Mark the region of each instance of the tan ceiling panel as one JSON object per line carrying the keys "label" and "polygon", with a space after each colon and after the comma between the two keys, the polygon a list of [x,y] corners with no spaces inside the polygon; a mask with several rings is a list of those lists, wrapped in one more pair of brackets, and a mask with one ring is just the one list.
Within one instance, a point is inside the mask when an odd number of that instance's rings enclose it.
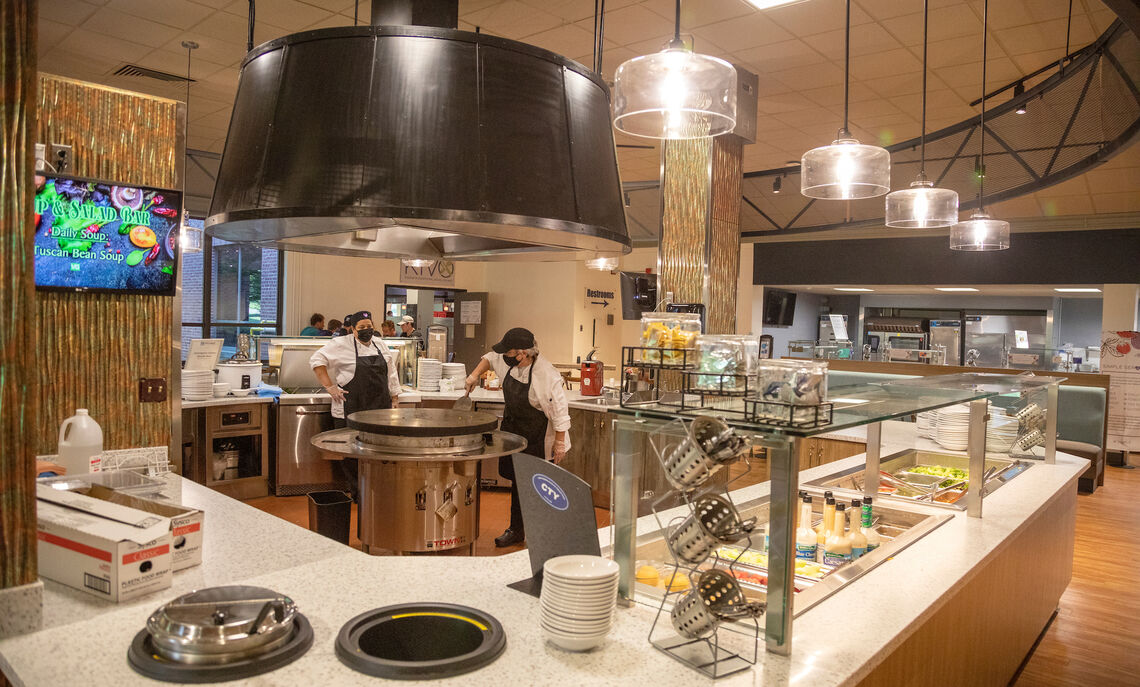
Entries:
{"label": "tan ceiling panel", "polygon": [[[699,39],[708,40],[732,52],[737,53],[761,46],[792,40],[795,36],[771,21],[764,13],[756,12],[738,18],[692,29],[692,33]],[[736,0],[739,4],[744,5],[743,0]]]}
{"label": "tan ceiling panel", "polygon": [[[214,11],[210,8],[190,2],[167,0],[159,3],[153,0],[111,0],[106,6],[111,9],[162,24],[181,29],[186,29],[190,28],[203,20]],[[51,4],[45,1],[42,5]]]}
{"label": "tan ceiling panel", "polygon": [[[605,36],[619,45],[628,45],[659,37],[662,43],[668,40],[673,34],[674,23],[639,5],[633,5],[606,12]],[[683,26],[682,31],[687,32]]]}
{"label": "tan ceiling panel", "polygon": [[[931,8],[928,29],[930,44],[945,40],[960,39],[971,36],[980,36],[982,25],[979,17],[970,9],[961,5],[957,5],[953,7]],[[922,12],[918,11],[885,20],[881,23],[885,29],[911,47],[921,48],[922,34]],[[898,2],[901,7],[908,3]],[[921,10],[920,5],[916,9]]]}
{"label": "tan ceiling panel", "polygon": [[[853,61],[861,56],[900,48],[904,45],[879,24],[866,24],[853,31],[850,49]],[[805,37],[803,41],[827,58],[836,62],[841,66],[844,55],[844,31],[841,29]]]}
{"label": "tan ceiling panel", "polygon": [[82,55],[97,55],[106,60],[125,62],[135,62],[151,51],[150,47],[133,42],[109,37],[105,35],[99,34],[81,27],[75,30],[68,36],[65,47],[69,51]]}
{"label": "tan ceiling panel", "polygon": [[1140,193],[1133,191],[1113,193],[1094,193],[1092,197],[1093,207],[1097,213],[1131,212],[1140,210]]}
{"label": "tan ceiling panel", "polygon": [[914,56],[909,50],[900,48],[863,56],[852,60],[850,70],[855,79],[868,80],[914,72],[921,72],[921,61]]}
{"label": "tan ceiling panel", "polygon": [[1038,199],[1042,215],[1049,217],[1065,215],[1077,215],[1090,214],[1094,212],[1092,200],[1089,195],[1054,195],[1050,194],[1046,197],[1042,197]]}
{"label": "tan ceiling panel", "polygon": [[96,11],[96,7],[80,0],[51,0],[39,3],[39,18],[48,20],[72,26],[77,26],[83,23]]}
{"label": "tan ceiling panel", "polygon": [[123,40],[153,47],[159,47],[171,40],[180,33],[179,29],[164,25],[106,8],[101,8],[83,23],[83,28]]}
{"label": "tan ceiling panel", "polygon": [[[175,43],[172,49],[163,49],[150,51],[145,56],[135,61],[138,65],[184,77],[187,72],[187,51]],[[191,78],[198,80],[204,79],[228,67],[202,58],[198,55],[198,51],[194,51],[191,57]]]}
{"label": "tan ceiling panel", "polygon": [[[300,30],[330,16],[330,11],[294,0],[256,0],[256,24],[265,23],[282,28],[287,32],[295,32]],[[248,16],[248,0],[235,0],[225,7],[223,11],[242,17]],[[362,13],[367,14],[363,8],[369,5],[362,2]]]}
{"label": "tan ceiling panel", "polygon": [[[1014,218],[1041,217],[1041,208],[1036,198],[1030,195],[992,203],[987,203],[986,210],[994,217],[1007,220]],[[960,202],[974,201],[973,197],[960,196]],[[972,211],[961,213],[964,220]]]}
{"label": "tan ceiling panel", "polygon": [[[728,19],[739,18],[758,14],[756,10],[743,0],[689,0],[681,5],[681,23],[682,31],[691,31],[696,28],[718,23]],[[675,0],[643,0],[642,5],[671,22],[675,20]]]}
{"label": "tan ceiling panel", "polygon": [[832,63],[825,62],[776,72],[771,75],[790,89],[798,89],[802,90],[843,84],[844,73],[842,68]]}
{"label": "tan ceiling panel", "polygon": [[575,24],[565,24],[555,28],[526,36],[524,42],[541,47],[564,56],[580,54],[588,50],[592,50],[593,38],[592,32],[586,30]]}
{"label": "tan ceiling panel", "polygon": [[[566,22],[575,22],[588,19],[592,20],[594,12],[594,0],[522,0],[526,4],[551,14]],[[460,15],[462,16],[479,8],[469,9],[469,5],[476,4],[464,0],[460,0]],[[610,0],[607,4],[607,9],[616,9],[635,0],[628,0],[620,1]],[[484,6],[494,2],[482,2]]]}
{"label": "tan ceiling panel", "polygon": [[37,23],[37,51],[41,55],[60,45],[75,27],[70,25],[46,19],[41,13]]}
{"label": "tan ceiling panel", "polygon": [[[811,0],[809,1],[770,9],[765,12],[770,19],[794,35],[803,37],[844,28],[845,18],[845,0]],[[853,27],[859,27],[872,21],[871,17],[858,6],[854,5],[851,12],[851,22]],[[894,2],[898,0],[888,0]]]}
{"label": "tan ceiling panel", "polygon": [[737,57],[746,64],[754,68],[757,73],[766,74],[794,68],[826,62],[824,57],[801,40],[790,40],[774,44],[762,46],[736,52]]}

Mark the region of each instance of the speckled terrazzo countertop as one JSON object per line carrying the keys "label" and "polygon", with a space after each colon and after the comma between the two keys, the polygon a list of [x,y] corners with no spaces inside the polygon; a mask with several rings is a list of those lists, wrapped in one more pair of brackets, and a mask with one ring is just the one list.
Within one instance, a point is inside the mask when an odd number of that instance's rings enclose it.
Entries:
{"label": "speckled terrazzo countertop", "polygon": [[[620,610],[606,646],[586,654],[567,653],[545,643],[538,625],[538,600],[504,586],[529,575],[529,561],[525,551],[495,558],[429,557],[371,557],[338,544],[193,483],[173,477],[183,502],[206,510],[206,540],[203,564],[175,574],[173,588],[117,606],[45,580],[44,630],[0,641],[0,667],[15,685],[119,685],[152,683],[129,669],[125,654],[131,639],[155,607],[196,587],[241,583],[268,587],[292,596],[313,625],[317,640],[299,661],[241,685],[365,685],[377,681],[344,667],[335,657],[333,643],[341,624],[363,611],[399,602],[432,601],[463,604],[488,611],[500,620],[508,635],[507,651],[496,662],[476,672],[446,681],[466,686],[608,684],[690,685],[706,681],[650,646],[646,639],[655,611],[642,605]],[[1057,465],[1037,465],[987,498],[983,520],[971,519],[962,514],[795,620],[792,655],[782,658],[760,650],[756,668],[716,682],[720,685],[835,685],[856,682],[939,606],[940,600],[970,576],[978,564],[1001,550],[1006,540],[1061,491],[1071,489],[1088,462],[1059,453]],[[856,457],[802,472],[802,482],[862,461]],[[739,490],[738,504],[767,495],[767,483]],[[858,631],[835,632],[836,619],[858,619]],[[641,522],[649,528],[652,515]]]}

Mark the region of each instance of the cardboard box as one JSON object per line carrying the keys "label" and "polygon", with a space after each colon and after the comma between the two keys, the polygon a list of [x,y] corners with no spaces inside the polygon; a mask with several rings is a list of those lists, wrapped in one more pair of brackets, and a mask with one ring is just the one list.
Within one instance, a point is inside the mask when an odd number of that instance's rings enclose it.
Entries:
{"label": "cardboard box", "polygon": [[42,576],[102,598],[118,602],[131,599],[169,588],[172,583],[172,540],[170,519],[75,492],[57,490],[39,483],[37,489],[39,571]]}
{"label": "cardboard box", "polygon": [[143,511],[169,519],[171,524],[173,571],[179,571],[200,564],[202,560],[204,517],[203,511],[188,507],[144,498],[124,493],[99,485],[93,485],[88,489],[80,491],[85,495],[112,503]]}

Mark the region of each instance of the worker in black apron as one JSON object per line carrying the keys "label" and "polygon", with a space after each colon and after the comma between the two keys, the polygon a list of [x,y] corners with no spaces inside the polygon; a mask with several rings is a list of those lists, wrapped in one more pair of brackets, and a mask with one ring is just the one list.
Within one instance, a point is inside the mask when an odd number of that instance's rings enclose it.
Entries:
{"label": "worker in black apron", "polygon": [[[373,340],[374,330],[369,312],[361,311],[352,315],[345,324],[352,328],[353,336],[335,339],[321,349],[328,365],[322,366],[316,365],[317,355],[313,360],[315,373],[332,397],[335,404],[343,404],[339,416],[334,405],[333,422],[335,428],[345,428],[349,416],[357,411],[393,408],[394,402],[391,391],[391,375],[385,355]],[[358,460],[351,458],[345,458],[339,462],[343,476],[348,482],[354,500],[358,502]],[[338,370],[334,369],[331,376],[327,367],[334,366],[344,366],[350,355],[354,365],[352,378],[345,384],[339,386],[335,382]],[[376,355],[360,355],[361,351],[375,350]]]}
{"label": "worker in black apron", "polygon": [[[529,396],[534,370],[533,361],[528,371],[525,383],[508,374],[502,384],[505,406],[501,427],[502,431],[519,435],[527,440],[526,454],[545,459],[550,459],[545,454],[545,441],[549,421],[544,413],[530,404]],[[510,522],[506,531],[496,539],[496,546],[503,547],[522,542],[525,538],[517,481],[514,473],[513,456],[499,457],[499,474],[511,480]],[[515,359],[507,357],[508,364]]]}
{"label": "worker in black apron", "polygon": [[[559,463],[570,448],[569,436],[570,420],[560,373],[546,359],[540,359],[533,334],[524,328],[515,328],[508,331],[500,342],[494,345],[491,352],[484,356],[465,383],[469,394],[487,371],[492,369],[501,380],[505,406],[501,430],[523,437],[527,442],[526,454]],[[526,539],[519,497],[519,488],[515,480],[513,456],[499,458],[499,474],[511,480],[510,524],[502,535],[495,540],[496,547],[504,547],[521,543]]]}

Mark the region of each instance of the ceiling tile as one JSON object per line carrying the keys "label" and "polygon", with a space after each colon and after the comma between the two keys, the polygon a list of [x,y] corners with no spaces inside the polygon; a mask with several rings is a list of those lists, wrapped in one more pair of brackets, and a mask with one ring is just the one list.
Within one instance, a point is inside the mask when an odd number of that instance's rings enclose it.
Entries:
{"label": "ceiling tile", "polygon": [[[795,39],[792,34],[770,20],[764,13],[754,13],[734,19],[707,25],[691,30],[698,38],[710,41],[732,52],[737,53],[753,48]],[[736,0],[739,4],[744,5],[743,0]]]}
{"label": "ceiling tile", "polygon": [[108,60],[123,62],[130,62],[137,61],[151,51],[149,47],[99,34],[79,27],[68,36],[65,46],[67,50],[82,55],[97,55]]}
{"label": "ceiling tile", "polygon": [[737,57],[759,74],[771,74],[779,71],[823,63],[826,59],[804,42],[799,40],[791,40],[736,52]]}
{"label": "ceiling tile", "polygon": [[1091,197],[1095,211],[1099,213],[1133,212],[1140,211],[1140,195],[1134,191],[1115,193],[1096,193]]}
{"label": "ceiling tile", "polygon": [[83,28],[127,41],[151,47],[158,47],[171,40],[180,33],[178,29],[127,14],[108,8],[101,8],[83,24]]}
{"label": "ceiling tile", "polygon": [[[467,14],[464,18],[484,30],[505,37],[515,39],[557,27],[563,23],[562,19],[543,10],[517,0],[507,0],[484,9]],[[609,33],[608,21],[606,33]]]}
{"label": "ceiling tile", "polygon": [[851,73],[853,77],[862,80],[870,80],[921,71],[922,66],[920,61],[909,50],[900,48],[867,55],[851,60]]}
{"label": "ceiling tile", "polygon": [[[187,50],[179,48],[170,50],[162,49],[150,51],[136,62],[141,66],[183,76],[187,73]],[[198,55],[198,51],[193,51],[190,64],[190,77],[196,80],[201,80],[209,77],[227,67],[204,59]]]}
{"label": "ceiling tile", "polygon": [[110,0],[108,7],[114,10],[180,29],[187,29],[200,22],[213,12],[210,8],[188,2],[155,2],[151,0]]}
{"label": "ceiling tile", "polygon": [[[594,0],[522,0],[526,4],[545,11],[559,18],[565,22],[576,22],[587,19],[592,22],[594,14]],[[621,3],[612,1],[608,3],[607,10],[617,9]],[[468,3],[464,1],[460,3],[460,12],[462,17],[465,7]],[[631,3],[636,0],[626,0]]]}
{"label": "ceiling tile", "polygon": [[[811,1],[778,7],[764,12],[767,17],[796,36],[802,37],[845,28],[845,0],[813,0]],[[872,21],[869,15],[857,6],[852,6],[851,21],[852,27],[857,27]]]}
{"label": "ceiling tile", "polygon": [[1094,210],[1092,200],[1088,194],[1083,195],[1063,196],[1050,196],[1038,199],[1042,215],[1048,217],[1059,216],[1092,214]]}
{"label": "ceiling tile", "polygon": [[[859,27],[858,31],[853,32],[851,46],[852,63],[860,56],[904,47],[899,41],[882,27],[876,24],[867,24]],[[836,30],[805,37],[804,41],[828,59],[842,63],[844,56],[844,30]]]}
{"label": "ceiling tile", "polygon": [[[255,28],[263,23],[282,28],[288,33],[300,31],[306,27],[329,17],[330,11],[294,0],[256,0]],[[242,17],[248,17],[248,0],[235,0],[224,8],[225,12]],[[362,16],[366,13],[362,10]]]}
{"label": "ceiling tile", "polygon": [[[690,0],[682,3],[682,28],[691,30],[700,27],[717,24],[732,19],[744,19],[761,13],[745,0]],[[675,15],[673,0],[645,0],[645,5],[665,18],[672,20]]]}
{"label": "ceiling tile", "polygon": [[77,26],[81,24],[96,11],[96,7],[80,0],[53,0],[49,2],[39,3],[38,11],[40,19],[45,19],[72,26]]}
{"label": "ceiling tile", "polygon": [[673,35],[674,23],[639,5],[633,5],[607,12],[606,17],[605,36],[619,45],[630,45],[648,40],[657,40],[661,45]]}
{"label": "ceiling tile", "polygon": [[593,34],[574,24],[565,24],[558,27],[526,36],[522,40],[527,43],[546,49],[561,55],[576,55],[592,50],[593,40]]}
{"label": "ceiling tile", "polygon": [[802,91],[808,89],[829,86],[842,85],[844,77],[843,69],[829,62],[822,63],[775,72],[771,75],[790,88]]}
{"label": "ceiling tile", "polygon": [[59,46],[74,27],[70,25],[46,19],[41,14],[37,23],[37,50],[39,54],[43,54],[52,49]]}

